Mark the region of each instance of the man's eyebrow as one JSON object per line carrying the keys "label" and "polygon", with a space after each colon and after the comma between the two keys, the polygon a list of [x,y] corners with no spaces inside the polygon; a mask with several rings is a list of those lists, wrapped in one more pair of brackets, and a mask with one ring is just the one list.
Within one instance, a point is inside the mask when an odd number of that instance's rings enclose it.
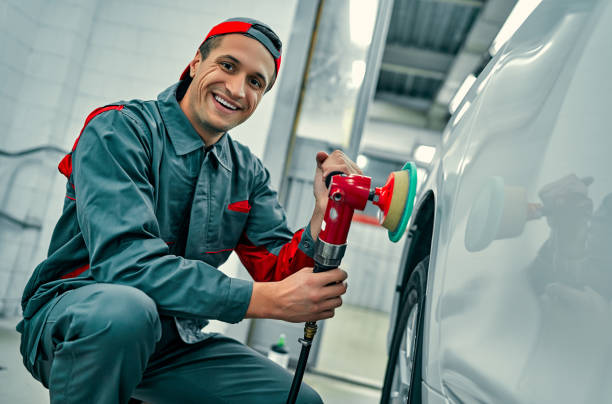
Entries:
{"label": "man's eyebrow", "polygon": [[[241,65],[241,63],[238,59],[231,55],[221,55],[218,59],[227,58],[231,60],[238,65]],[[268,84],[268,82],[265,76],[260,72],[256,72],[255,75],[261,78],[264,82],[264,86],[265,88]]]}
{"label": "man's eyebrow", "polygon": [[239,60],[231,55],[222,55],[218,58],[220,59],[223,58],[227,58],[231,60],[235,63],[239,65],[241,64],[240,60]]}

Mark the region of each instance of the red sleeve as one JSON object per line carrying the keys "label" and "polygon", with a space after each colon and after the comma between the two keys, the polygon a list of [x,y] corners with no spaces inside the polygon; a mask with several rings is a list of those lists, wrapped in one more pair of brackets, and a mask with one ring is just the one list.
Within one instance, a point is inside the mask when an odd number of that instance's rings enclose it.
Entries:
{"label": "red sleeve", "polygon": [[256,246],[243,234],[235,250],[239,258],[250,274],[255,281],[279,281],[292,274],[304,267],[312,267],[314,264],[314,260],[298,248],[304,228],[294,234],[291,240],[281,247],[278,256],[272,253],[262,246]]}

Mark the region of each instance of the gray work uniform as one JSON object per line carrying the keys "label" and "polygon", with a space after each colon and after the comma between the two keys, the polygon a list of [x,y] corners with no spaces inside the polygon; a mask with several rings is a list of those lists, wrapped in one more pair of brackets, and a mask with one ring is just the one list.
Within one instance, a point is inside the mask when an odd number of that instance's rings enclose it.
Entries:
{"label": "gray work uniform", "polygon": [[[22,335],[21,350],[27,369],[50,390],[52,402],[126,402],[131,395],[154,402],[284,402],[291,382],[290,375],[267,359],[232,339],[200,331],[209,318],[234,323],[245,317],[252,291],[252,282],[228,277],[217,269],[234,250],[255,281],[279,280],[312,263],[313,243],[308,227],[292,234],[287,227],[286,218],[269,183],[269,175],[259,159],[226,133],[215,145],[207,148],[178,105],[177,96],[185,92],[185,83],[179,82],[161,93],[156,101],[135,100],[101,108],[90,114],[72,150],[60,163],[60,170],[67,178],[65,206],[52,236],[47,259],[36,268],[25,289],[22,301],[24,320],[17,326]],[[306,385],[302,402],[320,402],[318,395]]]}

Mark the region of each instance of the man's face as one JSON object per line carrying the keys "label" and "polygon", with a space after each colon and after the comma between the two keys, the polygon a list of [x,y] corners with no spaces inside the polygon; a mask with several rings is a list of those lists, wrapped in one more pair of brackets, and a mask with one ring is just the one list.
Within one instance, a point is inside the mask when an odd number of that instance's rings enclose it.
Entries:
{"label": "man's face", "polygon": [[269,83],[273,80],[275,69],[274,60],[266,48],[255,39],[239,34],[230,34],[222,37],[218,46],[210,51],[206,59],[202,61],[199,51],[190,65],[190,74],[193,79],[181,103],[181,107],[200,135],[214,136],[219,135],[243,122],[253,114]]}

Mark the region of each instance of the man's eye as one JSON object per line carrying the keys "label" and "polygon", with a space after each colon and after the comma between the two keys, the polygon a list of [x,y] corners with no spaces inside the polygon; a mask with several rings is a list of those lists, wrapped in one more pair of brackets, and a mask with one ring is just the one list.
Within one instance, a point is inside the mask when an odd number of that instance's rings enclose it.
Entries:
{"label": "man's eye", "polygon": [[233,65],[231,63],[225,62],[221,62],[220,64],[224,69],[229,71],[233,70]]}
{"label": "man's eye", "polygon": [[261,88],[262,86],[261,82],[259,80],[255,79],[251,79],[251,83],[254,87]]}

